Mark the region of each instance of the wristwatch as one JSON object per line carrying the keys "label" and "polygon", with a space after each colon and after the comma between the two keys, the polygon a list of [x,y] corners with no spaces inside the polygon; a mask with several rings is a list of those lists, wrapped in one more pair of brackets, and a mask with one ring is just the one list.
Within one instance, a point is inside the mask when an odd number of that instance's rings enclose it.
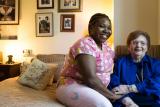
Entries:
{"label": "wristwatch", "polygon": [[130,93],[131,92],[138,93],[137,87],[134,85],[128,85],[128,89]]}

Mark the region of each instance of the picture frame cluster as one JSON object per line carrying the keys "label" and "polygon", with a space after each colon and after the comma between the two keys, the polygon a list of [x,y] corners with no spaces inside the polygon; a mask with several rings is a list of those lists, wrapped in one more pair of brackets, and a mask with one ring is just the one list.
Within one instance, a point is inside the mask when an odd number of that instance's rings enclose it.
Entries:
{"label": "picture frame cluster", "polygon": [[[84,0],[58,0],[58,9],[57,9],[59,13],[63,13],[61,14],[60,15],[60,32],[75,32],[75,15],[68,12],[82,12],[82,1]],[[48,12],[44,13],[36,13],[36,33],[37,37],[48,37],[53,36],[53,13],[51,12]],[[54,8],[54,0],[37,0],[37,9],[50,9]],[[70,13],[68,14],[64,14],[65,12]]]}

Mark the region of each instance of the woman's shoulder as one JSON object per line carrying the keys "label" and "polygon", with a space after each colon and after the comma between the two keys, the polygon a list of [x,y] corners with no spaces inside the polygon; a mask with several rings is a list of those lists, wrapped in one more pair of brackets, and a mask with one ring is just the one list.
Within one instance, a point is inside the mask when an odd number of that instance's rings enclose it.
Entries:
{"label": "woman's shoulder", "polygon": [[130,60],[130,56],[131,57],[128,53],[127,55],[116,56],[115,59],[115,61],[125,61]]}
{"label": "woman's shoulder", "polygon": [[72,46],[73,47],[81,46],[81,47],[85,46],[84,47],[88,46],[92,46],[96,44],[94,43],[93,39],[91,37],[87,36],[88,37],[83,37],[76,41]]}
{"label": "woman's shoulder", "polygon": [[145,56],[145,60],[146,60],[154,64],[155,63],[159,63],[160,65],[160,59],[158,59],[149,55],[146,54]]}
{"label": "woman's shoulder", "polygon": [[88,37],[84,37],[78,40],[78,41],[74,43],[75,44],[71,46],[70,49],[70,53],[71,53],[75,56],[79,54],[87,54],[91,55],[96,56],[97,48],[95,44],[96,43],[93,43],[92,39]]}
{"label": "woman's shoulder", "polygon": [[115,57],[114,62],[116,65],[121,65],[122,66],[127,64],[131,64],[132,62],[132,58],[131,60],[130,55],[125,55],[121,56],[117,57],[119,58]]}
{"label": "woman's shoulder", "polygon": [[93,38],[89,36],[86,36],[80,39],[81,43],[82,42],[88,43],[91,44],[89,43],[94,44],[94,42]]}
{"label": "woman's shoulder", "polygon": [[151,67],[152,65],[152,68],[155,70],[153,70],[157,75],[157,72],[159,76],[160,74],[160,59],[155,58],[148,55],[145,56],[147,60],[148,65],[149,63]]}

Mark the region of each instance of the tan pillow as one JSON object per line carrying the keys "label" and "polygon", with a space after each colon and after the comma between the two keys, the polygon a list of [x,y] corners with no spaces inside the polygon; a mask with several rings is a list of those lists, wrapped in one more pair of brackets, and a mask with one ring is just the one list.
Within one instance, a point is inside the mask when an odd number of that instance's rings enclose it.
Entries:
{"label": "tan pillow", "polygon": [[52,76],[51,74],[50,77],[51,75],[48,85],[52,85],[53,83],[53,82],[55,75],[54,75],[58,68],[58,64],[52,63],[47,63],[48,69],[49,67],[50,72],[52,72]]}
{"label": "tan pillow", "polygon": [[47,64],[37,59],[33,59],[33,60],[25,72],[18,78],[18,82],[22,84],[33,88],[38,90],[42,90],[45,89],[50,80],[52,75],[53,75],[54,72],[51,72],[51,71]]}

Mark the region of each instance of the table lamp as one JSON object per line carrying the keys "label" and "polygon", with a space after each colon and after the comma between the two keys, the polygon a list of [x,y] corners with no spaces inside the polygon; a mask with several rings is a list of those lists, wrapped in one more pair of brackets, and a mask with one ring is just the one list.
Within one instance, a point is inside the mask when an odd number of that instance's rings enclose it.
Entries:
{"label": "table lamp", "polygon": [[23,55],[24,57],[28,57],[32,56],[32,50],[30,49],[24,49],[23,51]]}
{"label": "table lamp", "polygon": [[32,50],[30,49],[24,49],[23,52],[23,56],[25,59],[23,60],[28,62],[29,61],[30,63],[30,59],[33,57]]}

